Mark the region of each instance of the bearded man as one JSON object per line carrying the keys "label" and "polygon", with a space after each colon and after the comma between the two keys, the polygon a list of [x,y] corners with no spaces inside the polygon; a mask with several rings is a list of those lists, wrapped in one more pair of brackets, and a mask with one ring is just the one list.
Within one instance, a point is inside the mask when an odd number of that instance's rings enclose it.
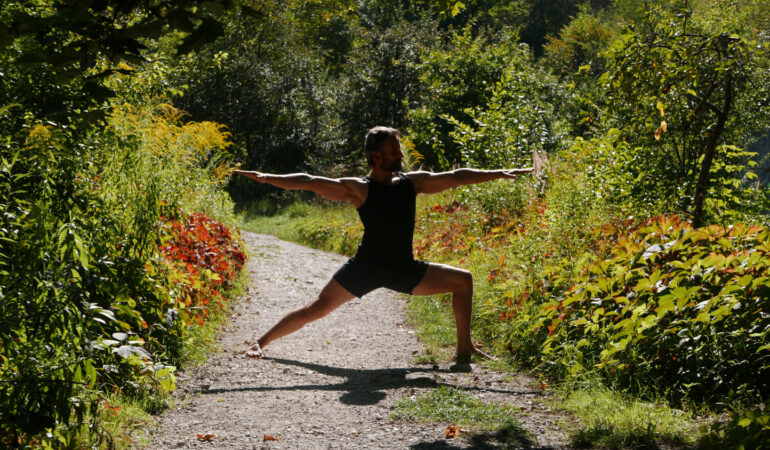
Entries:
{"label": "bearded man", "polygon": [[452,294],[452,307],[457,331],[456,366],[469,366],[473,354],[489,357],[474,346],[471,340],[471,322],[473,287],[472,275],[469,271],[447,265],[414,260],[412,247],[417,195],[437,193],[458,186],[478,183],[504,178],[513,178],[520,174],[531,172],[533,168],[502,170],[481,170],[464,168],[438,173],[424,171],[402,172],[404,155],[401,150],[399,131],[388,127],[375,127],[366,133],[364,151],[371,172],[363,178],[326,178],[302,173],[281,175],[239,170],[234,172],[259,182],[290,190],[308,190],[331,200],[350,202],[357,210],[364,227],[364,234],[355,256],[351,258],[335,273],[316,298],[305,305],[288,313],[246,350],[246,356],[264,358],[263,348],[275,340],[298,330],[311,321],[318,320],[351,299],[363,296],[375,289],[383,287],[399,292],[414,295]]}

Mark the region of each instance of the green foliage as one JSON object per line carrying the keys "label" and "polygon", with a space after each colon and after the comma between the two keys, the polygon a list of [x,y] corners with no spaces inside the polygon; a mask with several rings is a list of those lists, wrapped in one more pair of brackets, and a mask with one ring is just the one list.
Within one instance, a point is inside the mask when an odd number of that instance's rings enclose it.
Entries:
{"label": "green foliage", "polygon": [[548,35],[556,35],[570,20],[572,16],[578,13],[581,2],[573,0],[529,0],[529,14],[526,21],[526,25],[521,32],[522,41],[527,43],[532,49],[536,56],[542,55],[543,50],[542,48],[546,41]]}
{"label": "green foliage", "polygon": [[[186,36],[179,49],[186,53],[221,34],[221,24],[217,21],[226,8],[232,7],[232,1],[222,0],[201,2],[196,0],[143,2],[128,1],[115,5],[108,2],[82,2],[74,0],[51,1],[45,0],[35,1],[6,2],[0,9],[0,64],[9,70],[3,70],[3,89],[0,93],[0,106],[16,101],[27,111],[33,111],[37,117],[59,122],[89,122],[104,118],[103,102],[114,96],[114,91],[102,83],[104,78],[114,73],[127,73],[126,69],[117,65],[120,61],[143,62],[147,39],[154,39],[172,30],[182,33]],[[33,73],[35,77],[24,76]]]}
{"label": "green foliage", "polygon": [[582,11],[563,27],[558,36],[546,36],[548,42],[544,47],[544,63],[560,76],[573,76],[576,81],[597,78],[605,69],[606,62],[603,55],[611,41],[617,37],[619,33],[616,26],[587,11]]}
{"label": "green foliage", "polygon": [[354,256],[363,233],[363,228],[359,221],[351,221],[349,216],[330,209],[320,216],[298,222],[294,227],[300,241],[312,247],[334,252],[348,256]]}
{"label": "green foliage", "polygon": [[524,183],[513,182],[509,180],[497,180],[481,186],[477,185],[465,186],[461,188],[458,197],[461,202],[469,207],[486,215],[490,220],[490,225],[497,221],[493,217],[498,217],[502,218],[525,210],[530,196],[531,192]]}
{"label": "green foliage", "polygon": [[[419,79],[425,86],[419,99],[414,99],[419,105],[410,110],[408,118],[410,123],[409,138],[414,142],[416,151],[424,157],[426,167],[447,168],[463,160],[458,145],[454,143],[450,133],[455,126],[452,121],[469,125],[474,122],[468,110],[472,108],[485,108],[494,94],[493,88],[501,79],[507,67],[512,64],[524,65],[527,58],[526,50],[518,48],[513,37],[492,44],[482,37],[474,37],[468,29],[454,34],[447,48],[434,50],[424,56]],[[506,89],[504,85],[498,90]]]}
{"label": "green foliage", "polygon": [[[231,199],[220,189],[229,177],[232,155],[230,151],[230,134],[223,125],[207,121],[201,122],[183,121],[185,114],[174,106],[157,100],[150,100],[141,106],[122,104],[113,109],[106,135],[102,137],[107,145],[103,149],[98,162],[103,197],[112,207],[124,209],[126,222],[130,223],[145,214],[158,214],[157,208],[127,200],[133,198],[151,198],[172,205],[177,204],[185,210],[203,212],[221,221],[233,223]],[[151,218],[148,223],[153,224],[158,218]]]}
{"label": "green foliage", "polygon": [[[305,171],[316,173],[350,174],[363,167],[362,138],[365,131],[375,125],[384,124],[400,128],[406,128],[407,98],[416,96],[421,51],[434,43],[436,25],[425,8],[405,2],[398,4],[374,2],[314,2],[292,1],[285,4],[259,3],[259,17],[233,13],[222,37],[196,54],[178,61],[173,71],[172,84],[185,93],[174,101],[198,120],[214,120],[228,125],[240,160],[249,168],[278,173]],[[262,188],[244,179],[235,179],[228,188],[237,200],[246,203],[276,196],[276,191]]]}
{"label": "green foliage", "polygon": [[[606,227],[602,232],[605,237],[615,236],[611,258],[590,264],[563,296],[557,292],[545,296],[522,334],[541,340],[542,350],[526,356],[542,370],[558,377],[573,376],[596,371],[614,384],[643,391],[652,386],[664,387],[661,393],[674,400],[721,401],[728,398],[764,398],[767,394],[767,328],[764,302],[767,298],[767,259],[768,231],[760,227],[749,227],[739,224],[724,228],[716,226],[695,230],[671,216],[648,220],[638,227]],[[543,283],[556,283],[558,275]]]}
{"label": "green foliage", "polygon": [[[145,391],[169,392],[174,386],[172,358],[176,357],[185,326],[173,316],[174,290],[180,286],[157,268],[160,261],[158,225],[161,215],[171,210],[162,199],[166,197],[177,203],[195,204],[192,198],[212,190],[216,185],[205,166],[227,137],[216,125],[190,123],[183,127],[149,109],[142,113],[117,112],[106,130],[72,133],[66,125],[32,125],[22,145],[10,139],[3,152],[23,146],[21,150],[1,158],[4,221],[0,265],[0,323],[4,330],[0,337],[0,399],[4,445],[32,443],[45,430],[56,445],[70,445],[83,432],[98,432],[84,425],[85,419],[96,420],[99,391],[118,389],[126,393]],[[179,170],[199,192],[190,192],[181,175],[167,176]],[[138,118],[133,128],[126,127],[129,117]]]}
{"label": "green foliage", "polygon": [[731,448],[766,448],[770,443],[770,414],[766,409],[757,408],[739,412],[732,412],[728,423],[716,422],[710,432],[699,441],[699,447],[708,449]]}
{"label": "green foliage", "polygon": [[[262,3],[258,9],[262,16],[276,16],[274,21],[261,20],[237,12],[230,16],[222,37],[196,54],[180,59],[172,70],[172,84],[185,93],[174,102],[197,120],[213,120],[227,125],[240,157],[248,167],[267,171],[290,172],[306,168],[306,161],[320,160],[319,167],[323,166],[323,161],[333,160],[338,150],[331,144],[339,142],[336,119],[331,116],[333,87],[322,69],[323,61],[320,55],[298,36],[301,32],[289,11],[276,4]],[[245,194],[264,195],[264,191],[251,191],[248,184],[235,180],[232,191],[242,198]]]}
{"label": "green foliage", "polygon": [[594,135],[602,127],[604,98],[596,79],[606,70],[607,61],[604,53],[619,34],[619,27],[607,17],[607,13],[593,14],[584,8],[561,31],[558,36],[547,36],[548,42],[544,47],[544,54],[540,62],[562,80],[574,101],[566,111],[573,130],[572,135],[585,137]]}
{"label": "green foliage", "polygon": [[392,13],[379,17],[362,17],[361,22],[374,24],[357,30],[355,45],[348,56],[349,60],[340,81],[346,88],[340,94],[340,115],[344,122],[347,163],[361,167],[363,135],[372,126],[385,124],[400,129],[402,133],[409,127],[408,113],[425,89],[419,79],[423,65],[423,54],[436,47],[438,40],[437,25],[435,21],[426,17],[410,20],[389,19]]}
{"label": "green foliage", "polygon": [[555,160],[548,176],[548,185],[541,208],[544,209],[541,216],[529,219],[536,228],[539,222],[545,226],[529,238],[533,240],[544,239],[548,244],[547,251],[553,257],[564,261],[565,267],[578,268],[587,259],[600,256],[594,246],[594,228],[602,224],[612,221],[617,214],[615,206],[605,198],[603,193],[589,177],[586,161],[574,157],[574,154],[566,153],[563,158]]}
{"label": "green foliage", "polygon": [[468,118],[464,123],[452,116],[446,118],[454,128],[449,134],[453,140],[452,144],[460,153],[463,163],[474,167],[487,168],[500,168],[529,166],[534,151],[556,151],[566,127],[566,123],[559,123],[560,107],[570,100],[545,73],[535,70],[524,52],[508,59],[508,65],[503,71],[499,80],[492,87],[488,101],[485,105],[463,110]]}
{"label": "green foliage", "polygon": [[744,142],[746,138],[764,127],[767,108],[760,105],[767,94],[764,88],[756,89],[765,78],[766,47],[742,35],[738,24],[728,19],[734,8],[720,1],[719,13],[712,15],[694,15],[688,7],[650,8],[643,23],[629,27],[608,54],[608,71],[599,79],[605,87],[609,116],[607,122],[618,128],[628,148],[608,163],[619,165],[618,171],[627,175],[620,183],[625,183],[634,208],[648,215],[661,212],[653,202],[662,201],[671,205],[663,212],[684,212],[692,216],[697,227],[704,218],[710,220],[720,214],[715,210],[703,211],[705,198],[716,197],[719,203],[730,203],[732,197],[741,197],[742,183],[734,184],[735,176],[716,172],[713,163],[732,164],[730,152]]}

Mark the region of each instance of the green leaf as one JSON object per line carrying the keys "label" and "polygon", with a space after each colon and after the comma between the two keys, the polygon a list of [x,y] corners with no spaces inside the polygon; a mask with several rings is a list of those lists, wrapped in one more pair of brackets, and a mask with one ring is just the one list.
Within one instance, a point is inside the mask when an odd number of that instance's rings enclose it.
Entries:
{"label": "green leaf", "polygon": [[665,106],[662,102],[658,101],[656,105],[656,109],[657,109],[661,117],[664,117],[665,115]]}
{"label": "green leaf", "polygon": [[745,428],[750,426],[752,424],[752,420],[750,418],[744,417],[739,420],[737,424],[738,424],[738,426]]}
{"label": "green leaf", "polygon": [[88,384],[89,388],[93,388],[95,386],[97,378],[97,372],[91,360],[85,360],[86,377],[88,378]]}
{"label": "green leaf", "polygon": [[670,294],[667,294],[661,297],[659,301],[659,305],[657,311],[658,317],[663,317],[667,313],[675,310],[674,300],[674,296]]}

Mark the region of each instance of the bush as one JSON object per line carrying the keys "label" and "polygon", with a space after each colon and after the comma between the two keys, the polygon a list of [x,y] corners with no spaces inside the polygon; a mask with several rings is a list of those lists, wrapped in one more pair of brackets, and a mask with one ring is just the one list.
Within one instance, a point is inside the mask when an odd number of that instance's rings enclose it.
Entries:
{"label": "bush", "polygon": [[699,443],[699,447],[707,449],[738,448],[768,448],[770,444],[770,412],[761,408],[754,408],[746,411],[732,413],[729,420],[725,423],[717,422],[708,434],[703,437]]}
{"label": "bush", "polygon": [[534,341],[543,344],[530,346],[536,351],[521,356],[540,370],[560,379],[596,371],[611,383],[640,392],[657,391],[676,401],[686,399],[713,402],[731,399],[767,398],[770,366],[767,362],[769,319],[765,312],[770,297],[767,256],[770,233],[767,229],[736,224],[726,228],[715,226],[696,230],[673,215],[649,219],[637,227],[626,223],[618,227],[606,225],[598,236],[611,242],[611,258],[589,264],[566,292],[548,292],[548,286],[564,285],[556,270],[534,285],[533,290],[540,292],[540,301],[533,304],[528,292],[515,295],[508,310],[500,319],[512,321],[510,341]]}
{"label": "bush", "polygon": [[[211,172],[225,172],[218,149],[226,146],[227,137],[217,125],[207,123],[180,125],[178,113],[172,107],[157,105],[118,108],[108,128],[71,129],[63,125],[31,123],[24,143],[9,141],[0,160],[0,190],[8,194],[0,204],[2,210],[0,276],[0,380],[0,430],[3,446],[46,442],[51,445],[73,445],[88,418],[96,421],[99,392],[117,390],[126,393],[145,391],[166,392],[174,387],[173,371],[186,326],[173,313],[182,284],[161,267],[159,223],[162,215],[175,210],[179,204],[198,205],[201,200],[219,199],[218,215],[227,217],[229,204],[216,192],[217,182]],[[200,254],[191,267],[206,277],[195,274],[195,289],[218,288],[231,275],[205,272],[209,267],[197,268],[211,257]],[[211,236],[224,231],[198,218]],[[196,236],[196,248],[212,250]],[[232,245],[219,235],[217,245]],[[183,222],[188,219],[178,212],[174,217]]]}

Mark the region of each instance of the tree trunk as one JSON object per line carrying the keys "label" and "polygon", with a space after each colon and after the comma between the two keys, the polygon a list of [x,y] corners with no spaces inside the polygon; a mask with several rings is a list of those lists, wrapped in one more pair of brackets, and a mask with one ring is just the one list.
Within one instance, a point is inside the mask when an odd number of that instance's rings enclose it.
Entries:
{"label": "tree trunk", "polygon": [[701,164],[699,176],[696,184],[696,188],[694,196],[694,209],[692,217],[693,227],[698,228],[703,225],[703,205],[707,192],[710,175],[710,171],[717,147],[732,105],[732,86],[733,82],[732,75],[728,72],[726,77],[723,106],[720,112],[718,112],[716,125],[710,134],[707,142],[703,160]]}

